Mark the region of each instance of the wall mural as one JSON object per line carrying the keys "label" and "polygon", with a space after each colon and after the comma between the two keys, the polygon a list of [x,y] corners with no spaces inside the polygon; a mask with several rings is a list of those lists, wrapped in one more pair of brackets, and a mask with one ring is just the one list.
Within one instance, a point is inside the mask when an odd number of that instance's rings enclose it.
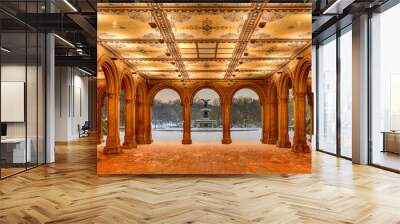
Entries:
{"label": "wall mural", "polygon": [[98,132],[98,174],[218,174],[269,173],[311,173],[310,134],[310,119],[313,105],[310,92],[311,48],[311,3],[273,3],[255,2],[246,3],[98,3],[98,123],[102,125]]}

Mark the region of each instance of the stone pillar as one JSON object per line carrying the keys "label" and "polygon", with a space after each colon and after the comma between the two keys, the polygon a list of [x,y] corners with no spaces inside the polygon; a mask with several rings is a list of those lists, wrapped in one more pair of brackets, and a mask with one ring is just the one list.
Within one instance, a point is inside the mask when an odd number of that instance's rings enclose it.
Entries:
{"label": "stone pillar", "polygon": [[270,107],[269,103],[265,102],[262,105],[262,135],[261,142],[264,144],[268,144],[267,142],[270,126],[270,112],[269,114],[270,108],[268,107]]}
{"label": "stone pillar", "polygon": [[143,122],[144,122],[143,117],[143,103],[139,102],[138,102],[136,106],[137,113],[136,114],[136,134],[137,143],[140,144],[144,144],[144,139]]}
{"label": "stone pillar", "polygon": [[151,128],[151,109],[152,105],[148,103],[144,104],[143,103],[144,113],[144,117],[143,122],[144,126],[143,130],[144,134],[144,144],[150,144],[152,143]]}
{"label": "stone pillar", "polygon": [[191,135],[191,106],[193,106],[189,103],[184,103],[183,105],[182,103],[183,111],[183,121],[184,119],[183,126],[183,135],[182,144],[192,144]]}
{"label": "stone pillar", "polygon": [[294,104],[295,102],[294,109],[294,137],[292,149],[293,152],[310,152],[310,149],[307,143],[306,138],[306,93],[295,93],[294,98]]}
{"label": "stone pillar", "polygon": [[278,133],[278,104],[275,102],[269,102],[265,104],[264,108],[265,110],[264,115],[267,120],[264,124],[265,128],[262,142],[265,144],[275,144],[277,143]]}
{"label": "stone pillar", "polygon": [[285,98],[281,98],[279,99],[278,112],[278,136],[277,147],[282,148],[290,148],[291,144],[289,140],[288,129],[288,99],[287,97]]}
{"label": "stone pillar", "polygon": [[125,99],[125,106],[124,110],[125,118],[125,131],[123,147],[124,149],[128,149],[136,147],[136,141],[134,138],[134,132],[135,132],[133,127],[134,123],[134,117],[133,104],[134,104],[132,99]]}
{"label": "stone pillar", "polygon": [[114,93],[108,93],[107,96],[108,98],[107,103],[108,101],[107,107],[108,105],[107,116],[107,136],[106,145],[104,149],[104,153],[122,153],[122,150],[120,146],[119,124],[119,118],[118,120],[119,112],[119,95],[118,95]]}
{"label": "stone pillar", "polygon": [[223,102],[222,106],[223,114],[223,135],[222,144],[230,144],[232,143],[230,130],[231,124],[231,102],[230,100],[226,100],[230,102]]}

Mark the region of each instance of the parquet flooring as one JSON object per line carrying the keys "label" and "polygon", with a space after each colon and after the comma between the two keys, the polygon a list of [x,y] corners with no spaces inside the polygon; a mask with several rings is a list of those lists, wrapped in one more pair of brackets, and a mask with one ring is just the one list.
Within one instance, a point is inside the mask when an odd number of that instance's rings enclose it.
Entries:
{"label": "parquet flooring", "polygon": [[7,179],[0,181],[0,223],[165,223],[171,224],[184,223],[211,223],[215,224],[238,223],[364,223],[378,224],[400,223],[400,175],[372,167],[353,165],[348,161],[321,153],[313,152],[313,174],[301,175],[182,175],[140,175],[96,176],[96,152],[95,141],[87,139],[83,141],[57,146],[57,163],[40,167]]}

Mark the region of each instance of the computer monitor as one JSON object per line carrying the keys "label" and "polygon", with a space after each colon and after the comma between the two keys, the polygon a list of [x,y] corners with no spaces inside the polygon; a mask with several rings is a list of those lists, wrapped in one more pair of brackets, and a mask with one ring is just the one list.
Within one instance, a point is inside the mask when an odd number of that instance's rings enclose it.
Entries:
{"label": "computer monitor", "polygon": [[5,123],[1,123],[1,135],[2,137],[6,137],[7,135],[7,124]]}

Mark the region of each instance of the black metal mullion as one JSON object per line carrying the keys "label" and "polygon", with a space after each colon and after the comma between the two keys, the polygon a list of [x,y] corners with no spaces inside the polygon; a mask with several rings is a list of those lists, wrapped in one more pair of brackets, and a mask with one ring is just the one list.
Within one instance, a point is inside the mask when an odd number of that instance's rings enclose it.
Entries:
{"label": "black metal mullion", "polygon": [[[36,55],[37,59],[36,64],[36,166],[40,165],[39,164],[39,77],[39,68],[38,70],[39,64],[39,34],[40,33],[36,32]],[[38,0],[36,2],[36,12],[39,13],[39,6],[38,8],[39,3]]]}
{"label": "black metal mullion", "polygon": [[[27,113],[27,84],[28,62],[28,27],[26,23],[25,28],[25,76],[24,95],[24,111],[25,131],[25,169],[26,171],[28,167],[27,164],[27,150],[28,146],[27,137]],[[27,0],[25,2],[25,21],[27,21]]]}
{"label": "black metal mullion", "polygon": [[372,51],[372,31],[371,27],[372,13],[370,10],[368,13],[368,22],[367,28],[368,26],[367,35],[367,44],[368,48],[367,59],[367,67],[368,65],[367,74],[367,81],[368,85],[367,90],[367,116],[368,122],[367,126],[368,132],[367,130],[368,135],[367,139],[368,143],[367,148],[368,146],[368,158],[367,160],[368,164],[373,164],[373,157],[372,126],[372,95],[371,97],[372,91],[372,65],[371,61]]}
{"label": "black metal mullion", "polygon": [[336,35],[336,152],[337,156],[341,157],[341,109],[340,105],[341,101],[341,91],[340,86],[341,82],[341,78],[340,49],[340,38],[341,34],[340,30],[337,30]]}
{"label": "black metal mullion", "polygon": [[316,47],[315,54],[316,54],[315,58],[316,68],[315,76],[316,80],[316,91],[315,106],[316,110],[315,111],[315,121],[316,125],[315,130],[316,139],[315,137],[316,145],[316,149],[319,149],[319,44],[317,44]]}

